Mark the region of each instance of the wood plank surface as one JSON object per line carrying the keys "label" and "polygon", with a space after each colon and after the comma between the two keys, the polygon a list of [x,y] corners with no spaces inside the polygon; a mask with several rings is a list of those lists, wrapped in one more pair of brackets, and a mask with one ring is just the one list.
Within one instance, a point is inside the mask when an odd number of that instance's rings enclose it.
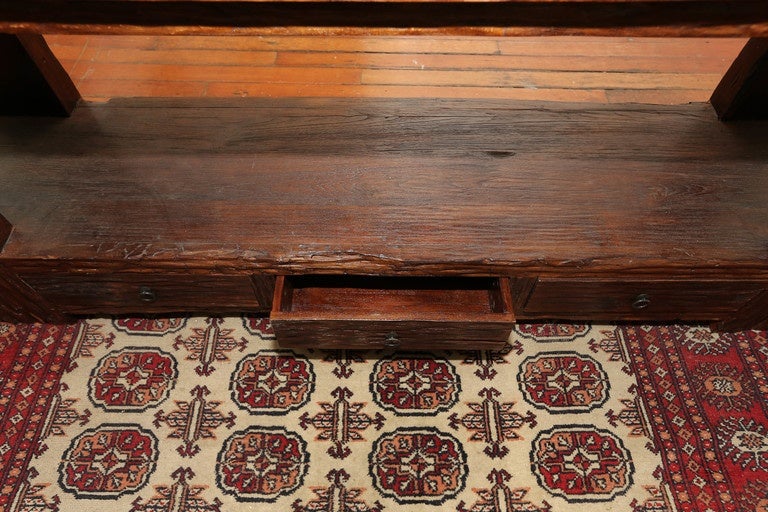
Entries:
{"label": "wood plank surface", "polygon": [[644,271],[688,275],[708,271],[766,277],[768,229],[767,131],[759,121],[723,127],[707,105],[667,107],[538,104],[485,100],[256,100],[136,100],[82,106],[67,123],[0,119],[0,180],[7,192],[0,196],[0,210],[15,227],[3,253],[4,261],[57,257],[63,267],[68,260],[120,267],[137,261],[233,268],[248,265],[270,271],[464,273],[518,270]]}
{"label": "wood plank surface", "polygon": [[569,34],[582,35],[693,36],[765,37],[768,33],[768,11],[763,0],[664,0],[642,1],[508,1],[502,2],[400,1],[388,2],[364,1],[305,1],[299,2],[267,1],[247,2],[232,0],[205,1],[191,0],[158,1],[94,0],[37,0],[24,2],[0,2],[0,32],[150,34],[302,34],[325,35],[354,34],[381,35],[385,34],[542,35]]}

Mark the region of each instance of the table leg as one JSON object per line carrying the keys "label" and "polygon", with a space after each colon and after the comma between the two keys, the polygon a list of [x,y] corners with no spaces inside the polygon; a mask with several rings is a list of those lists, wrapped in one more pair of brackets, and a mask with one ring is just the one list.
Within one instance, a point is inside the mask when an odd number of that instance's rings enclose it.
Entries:
{"label": "table leg", "polygon": [[714,92],[710,100],[721,120],[726,121],[731,121],[743,119],[768,119],[768,38],[751,38],[729,69]]}
{"label": "table leg", "polygon": [[41,34],[0,34],[0,115],[20,115],[69,116],[79,100],[80,95],[69,76],[49,48]]}

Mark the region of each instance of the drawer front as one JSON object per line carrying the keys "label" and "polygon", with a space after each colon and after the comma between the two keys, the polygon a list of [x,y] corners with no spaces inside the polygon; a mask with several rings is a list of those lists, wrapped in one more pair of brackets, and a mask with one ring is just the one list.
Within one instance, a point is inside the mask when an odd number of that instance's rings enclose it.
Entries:
{"label": "drawer front", "polygon": [[267,290],[271,291],[274,287],[273,278],[265,276],[252,277],[247,275],[195,275],[164,273],[138,274],[134,273],[91,274],[54,273],[21,276],[28,284],[63,312],[70,314],[114,314],[187,312],[216,313],[255,311],[269,310],[271,297]]}
{"label": "drawer front", "polygon": [[511,302],[509,282],[506,278],[454,278],[319,276],[279,276],[277,280],[271,317],[277,340],[282,346],[339,349],[399,348],[413,350],[502,348],[508,339],[514,322]]}
{"label": "drawer front", "polygon": [[711,281],[623,280],[619,281],[592,279],[578,280],[538,279],[519,316],[527,318],[541,318],[587,320],[711,321],[729,317],[765,288],[765,283]]}
{"label": "drawer front", "polygon": [[297,348],[346,349],[379,349],[386,348],[412,350],[466,349],[502,349],[510,336],[512,326],[511,322],[479,322],[475,323],[453,322],[352,320],[282,320],[277,318],[272,320],[273,329],[281,346]]}

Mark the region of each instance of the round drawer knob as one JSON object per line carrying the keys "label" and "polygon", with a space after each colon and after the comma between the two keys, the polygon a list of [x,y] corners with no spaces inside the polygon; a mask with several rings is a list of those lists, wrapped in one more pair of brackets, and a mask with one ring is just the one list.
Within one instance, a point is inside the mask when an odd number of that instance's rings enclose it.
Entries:
{"label": "round drawer knob", "polygon": [[637,310],[641,310],[647,308],[651,304],[651,300],[649,295],[645,294],[639,294],[633,299],[632,304],[632,308]]}
{"label": "round drawer knob", "polygon": [[139,299],[143,302],[151,303],[155,301],[157,297],[155,291],[149,287],[145,286],[139,287]]}
{"label": "round drawer knob", "polygon": [[396,332],[391,332],[386,335],[386,337],[384,343],[385,346],[390,347],[398,347],[401,343],[399,338]]}

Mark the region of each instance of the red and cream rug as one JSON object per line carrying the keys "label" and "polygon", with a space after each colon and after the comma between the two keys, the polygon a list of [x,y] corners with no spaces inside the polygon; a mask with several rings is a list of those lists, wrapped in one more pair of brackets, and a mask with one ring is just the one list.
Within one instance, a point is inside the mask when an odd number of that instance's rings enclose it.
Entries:
{"label": "red and cream rug", "polygon": [[0,510],[16,512],[68,511],[173,512],[262,510],[339,512],[452,510],[457,512],[546,511],[582,511],[586,505],[609,511],[768,511],[768,342],[764,331],[718,334],[704,328],[661,326],[518,325],[504,352],[472,351],[427,353],[318,351],[293,351],[277,348],[267,320],[252,318],[195,318],[88,320],[72,325],[0,324]]}

